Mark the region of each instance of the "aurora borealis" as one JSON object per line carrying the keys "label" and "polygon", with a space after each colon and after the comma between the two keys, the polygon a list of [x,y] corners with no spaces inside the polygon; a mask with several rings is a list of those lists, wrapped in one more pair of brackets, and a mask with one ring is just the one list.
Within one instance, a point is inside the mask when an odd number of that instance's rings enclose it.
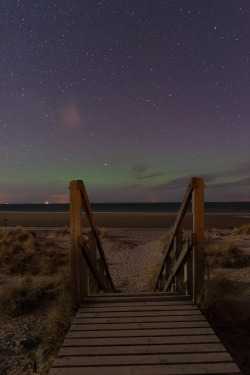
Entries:
{"label": "aurora borealis", "polygon": [[71,179],[83,179],[90,197],[93,202],[147,202],[180,201],[191,176],[203,177],[206,185],[205,200],[210,201],[250,201],[250,79],[249,70],[250,48],[250,2],[246,0],[72,0],[0,0],[0,82],[1,86],[0,97],[0,203],[13,202],[68,202],[68,186]]}

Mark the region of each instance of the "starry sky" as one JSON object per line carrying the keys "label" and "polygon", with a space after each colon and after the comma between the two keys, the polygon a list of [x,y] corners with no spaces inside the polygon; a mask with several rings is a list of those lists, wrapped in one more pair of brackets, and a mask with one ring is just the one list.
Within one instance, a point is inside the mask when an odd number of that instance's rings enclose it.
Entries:
{"label": "starry sky", "polygon": [[42,0],[0,0],[0,203],[13,202],[47,202],[63,203],[69,201],[69,180],[83,179],[92,202],[142,202],[181,201],[190,177],[203,177],[206,185],[205,201],[250,201],[250,77],[249,70],[250,48],[250,0]]}

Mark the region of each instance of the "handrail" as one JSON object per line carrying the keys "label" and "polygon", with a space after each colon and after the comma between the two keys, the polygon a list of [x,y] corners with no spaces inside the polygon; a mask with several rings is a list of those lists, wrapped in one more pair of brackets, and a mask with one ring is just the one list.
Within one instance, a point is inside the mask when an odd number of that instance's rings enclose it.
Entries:
{"label": "handrail", "polygon": [[175,222],[172,234],[163,260],[162,263],[158,277],[156,282],[155,289],[157,288],[158,281],[162,273],[167,259],[172,249],[174,243],[174,239],[180,228],[184,217],[192,198],[193,186],[193,181],[191,180],[188,186],[186,191],[180,208]]}
{"label": "handrail", "polygon": [[[82,180],[70,181],[70,224],[71,246],[71,274],[72,296],[74,307],[78,308],[88,294],[90,289],[91,292],[96,291],[97,287],[96,282],[91,288],[90,284],[95,279],[100,289],[107,291],[111,290],[115,292],[115,288],[108,266],[93,214],[85,187]],[[82,235],[83,220],[82,217],[82,207],[83,205],[91,230],[88,241],[89,243],[89,247]],[[96,261],[96,249],[97,247],[100,257],[98,265]],[[89,269],[91,273],[89,276]]]}
{"label": "handrail", "polygon": [[112,289],[115,293],[115,287],[109,270],[105,255],[100,238],[98,232],[97,226],[96,225],[91,207],[89,201],[86,189],[83,182],[82,181],[81,188],[81,194],[83,206],[91,228],[97,243],[97,246],[99,254],[104,264],[106,274],[110,283]]}
{"label": "handrail", "polygon": [[[204,279],[204,184],[203,179],[192,177],[187,188],[180,208],[176,219],[170,240],[163,259],[155,285],[154,290],[161,289],[165,292],[169,289],[174,282],[183,265],[185,270],[185,290],[186,294],[191,294],[195,301],[201,289]],[[191,237],[191,241],[187,243],[186,248],[182,249],[182,239],[180,242],[178,250],[175,249],[176,254],[174,267],[170,270],[171,264],[170,254],[173,249],[176,239],[180,236],[182,231],[181,226],[191,200],[193,200],[193,229]],[[160,285],[162,282],[166,282],[164,286]],[[164,274],[164,270],[166,267],[165,276]]]}

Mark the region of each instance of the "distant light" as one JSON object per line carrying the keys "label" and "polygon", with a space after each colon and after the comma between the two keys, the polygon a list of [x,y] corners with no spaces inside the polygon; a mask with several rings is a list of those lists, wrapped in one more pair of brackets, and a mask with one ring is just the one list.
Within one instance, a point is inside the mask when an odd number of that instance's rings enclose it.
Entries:
{"label": "distant light", "polygon": [[45,204],[48,205],[49,203],[50,202],[46,201]]}

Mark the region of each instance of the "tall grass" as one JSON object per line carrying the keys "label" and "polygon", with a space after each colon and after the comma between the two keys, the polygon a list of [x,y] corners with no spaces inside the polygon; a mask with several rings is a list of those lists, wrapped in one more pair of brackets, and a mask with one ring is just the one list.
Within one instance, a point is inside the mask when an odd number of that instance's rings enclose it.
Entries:
{"label": "tall grass", "polygon": [[0,268],[3,273],[11,275],[24,275],[28,273],[34,275],[51,275],[57,271],[57,269],[66,264],[69,260],[69,251],[62,248],[54,241],[50,240],[43,242],[39,242],[35,232],[29,232],[18,226],[16,229],[12,230],[7,229],[0,231]]}
{"label": "tall grass", "polygon": [[250,223],[246,224],[244,224],[244,225],[240,227],[236,227],[232,230],[232,234],[235,235],[246,234],[250,234]]}
{"label": "tall grass", "polygon": [[51,293],[55,287],[55,283],[53,279],[39,280],[35,279],[29,275],[21,279],[14,281],[5,285],[1,288],[0,297],[0,317],[16,317],[25,314],[34,310],[39,307],[41,308],[46,302],[51,301],[54,297],[56,293]]}

